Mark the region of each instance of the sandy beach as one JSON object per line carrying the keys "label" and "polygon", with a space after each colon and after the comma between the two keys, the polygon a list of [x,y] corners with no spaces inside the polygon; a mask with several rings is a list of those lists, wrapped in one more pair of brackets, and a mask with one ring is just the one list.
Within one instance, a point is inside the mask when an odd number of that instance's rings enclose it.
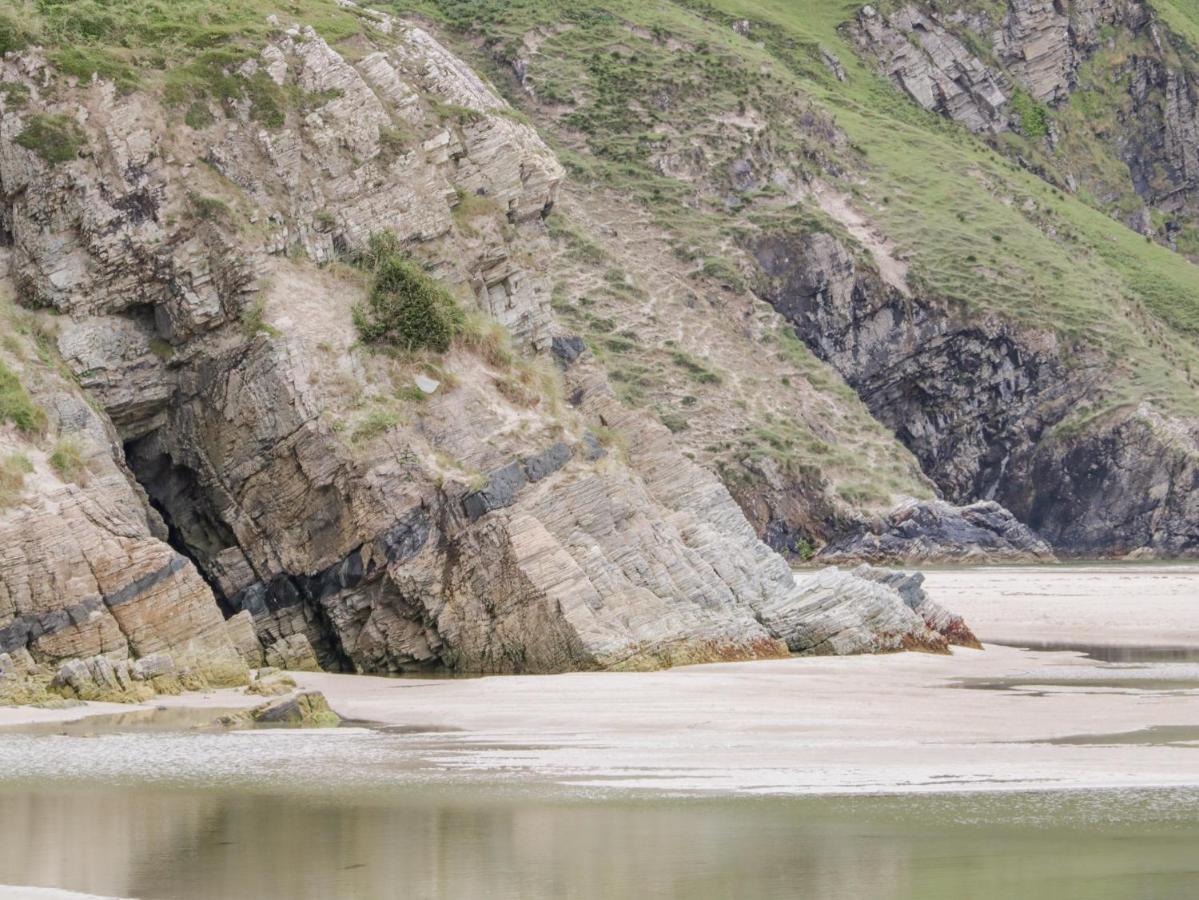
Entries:
{"label": "sandy beach", "polygon": [[[390,678],[322,673],[294,673],[301,686],[324,692],[335,712],[358,724],[404,736],[401,753],[444,776],[468,779],[529,779],[590,788],[781,794],[900,792],[1199,785],[1199,661],[1110,664],[1072,652],[1035,651],[989,643],[984,650],[955,649],[952,655],[906,653],[878,656],[808,658],[696,666],[646,673],[591,673],[473,678]],[[1000,569],[933,572],[928,579],[934,598],[963,613],[985,640],[1164,644],[1199,648],[1199,614],[1188,592],[1197,579],[1195,567],[1169,567],[1110,581],[1087,569]],[[145,708],[211,710],[253,706],[262,699],[228,690],[161,698]],[[0,709],[0,725],[43,723],[138,709],[108,703],[64,710]]]}
{"label": "sandy beach", "polygon": [[1073,644],[1180,647],[1199,647],[1199,565],[1114,563],[1108,564],[1066,564],[1054,566],[1015,566],[925,570],[925,586],[931,597],[963,616],[982,641],[1028,645]]}

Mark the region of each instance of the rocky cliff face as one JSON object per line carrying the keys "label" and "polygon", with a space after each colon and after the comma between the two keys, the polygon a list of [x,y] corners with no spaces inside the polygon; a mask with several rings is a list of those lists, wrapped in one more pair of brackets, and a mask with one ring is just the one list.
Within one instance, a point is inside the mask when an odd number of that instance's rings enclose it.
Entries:
{"label": "rocky cliff face", "polygon": [[[836,569],[801,577],[761,542],[721,482],[679,452],[667,428],[619,404],[588,353],[574,353],[564,376],[545,361],[553,330],[547,277],[535,261],[564,171],[542,140],[483,81],[422,29],[374,14],[351,62],[307,27],[278,22],[264,48],[228,74],[299,99],[278,117],[265,117],[250,98],[190,108],[186,125],[144,92],[121,93],[105,80],[69,84],[36,49],[5,57],[3,78],[29,87],[0,117],[0,181],[19,302],[56,313],[55,353],[99,408],[75,411],[108,461],[103,479],[28,495],[0,518],[5,537],[0,583],[6,649],[40,663],[75,656],[167,653],[196,672],[244,675],[244,660],[381,673],[442,664],[469,671],[554,671],[579,668],[637,668],[716,659],[947,646],[941,627],[892,585]],[[478,325],[446,355],[392,356],[359,347],[350,311],[364,296],[363,275],[341,263],[385,230],[457,293],[460,302],[500,326]],[[125,689],[151,669],[95,665],[62,675],[77,695],[88,678]],[[82,152],[59,160],[18,139],[39,123],[68,131]],[[80,523],[65,544],[57,533],[63,521]]]}
{"label": "rocky cliff face", "polygon": [[[1106,372],[1103,355],[1083,348],[1062,346],[1053,334],[1019,328],[1002,319],[974,316],[951,305],[905,295],[851,255],[844,245],[830,234],[765,236],[753,250],[764,275],[763,292],[816,353],[833,364],[879,417],[911,448],[948,498],[955,502],[998,501],[1063,554],[1123,553],[1138,548],[1167,555],[1196,553],[1199,545],[1192,511],[1197,500],[1195,469],[1198,450],[1194,422],[1165,416],[1146,405],[1102,414],[1079,428],[1078,412],[1099,402]],[[866,529],[869,544],[898,546],[894,532],[908,516],[897,512],[892,523]],[[998,523],[987,540],[1002,554],[1004,526]],[[1025,535],[1015,543],[1042,554]]]}
{"label": "rocky cliff face", "polygon": [[[982,134],[1012,131],[1032,139],[1022,146],[996,144],[1054,184],[1090,192],[1121,221],[1178,249],[1178,236],[1194,224],[1198,142],[1195,118],[1195,68],[1184,40],[1169,32],[1146,3],[1079,0],[1066,4],[1009,0],[1000,12],[907,5],[886,16],[866,6],[850,29],[861,53],[915,102]],[[1087,97],[1082,115],[1069,109],[1070,96],[1081,89]],[[1161,213],[1155,222],[1149,211]]]}
{"label": "rocky cliff face", "polygon": [[[154,659],[166,656],[172,685],[181,681],[191,687],[245,683],[246,667],[210,590],[191,561],[165,543],[167,530],[125,465],[113,427],[61,373],[38,359],[37,336],[4,296],[0,301],[7,331],[2,360],[6,372],[19,371],[33,409],[42,411],[36,419],[0,422],[0,461],[7,477],[0,498],[0,698],[29,690],[28,676],[40,676],[43,686],[63,662],[102,656],[121,665],[138,658]],[[137,675],[149,687],[154,676],[168,674],[160,667]]]}
{"label": "rocky cliff face", "polygon": [[975,132],[1004,130],[1007,126],[1005,108],[1011,95],[1002,75],[991,70],[972,54],[965,45],[936,21],[913,6],[903,6],[889,17],[883,17],[872,6],[865,6],[859,15],[855,35],[864,50],[877,58],[880,66],[893,83],[926,109],[946,115]]}

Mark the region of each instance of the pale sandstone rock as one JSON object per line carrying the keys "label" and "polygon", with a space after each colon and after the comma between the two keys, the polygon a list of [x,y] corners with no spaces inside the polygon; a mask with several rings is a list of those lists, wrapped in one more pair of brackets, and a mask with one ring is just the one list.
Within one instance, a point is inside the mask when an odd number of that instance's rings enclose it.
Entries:
{"label": "pale sandstone rock", "polygon": [[306,637],[301,634],[294,634],[273,642],[266,647],[263,655],[267,665],[277,668],[299,671],[316,671],[320,668],[313,650]]}
{"label": "pale sandstone rock", "polygon": [[956,38],[931,17],[910,5],[901,7],[887,18],[869,6],[859,14],[854,32],[859,45],[877,60],[884,73],[898,87],[924,108],[941,113],[959,122],[974,132],[1000,132],[1008,126],[1004,107],[1011,96],[1002,75],[991,70],[979,60]]}
{"label": "pale sandstone rock", "polygon": [[[118,425],[131,464],[196,565],[150,534],[146,509],[126,495],[64,488],[22,514],[16,562],[0,557],[0,590],[18,594],[15,609],[67,621],[48,630],[39,618],[36,652],[55,657],[98,657],[105,662],[72,663],[63,684],[122,686],[120,658],[169,651],[181,671],[244,670],[245,659],[290,668],[327,667],[386,672],[441,664],[472,671],[556,671],[581,668],[634,668],[801,652],[857,652],[905,647],[943,648],[944,640],[887,585],[837,570],[799,577],[759,539],[721,483],[677,451],[666,429],[619,405],[592,364],[579,361],[566,373],[576,412],[555,412],[545,399],[514,400],[488,365],[462,351],[446,359],[459,384],[426,397],[420,413],[360,447],[331,427],[329,412],[345,405],[316,348],[348,323],[353,295],[325,290],[310,315],[268,306],[280,334],[247,336],[239,320],[262,272],[301,287],[317,276],[269,255],[297,245],[319,262],[391,228],[527,347],[548,343],[548,286],[498,235],[502,222],[526,229],[552,206],[564,170],[530,127],[512,118],[496,93],[420,28],[403,27],[395,48],[348,62],[308,29],[288,27],[256,62],[273,78],[331,99],[279,132],[266,131],[242,113],[205,133],[205,159],[236,185],[271,230],[259,246],[236,247],[230,228],[167,218],[164,211],[186,209],[186,177],[147,135],[162,133],[161,113],[139,94],[125,99],[98,85],[83,89],[94,154],[53,172],[11,147],[0,153],[0,181],[23,188],[12,213],[16,268],[30,294],[44,297],[71,318],[60,342],[65,357]],[[498,216],[460,230],[450,209],[461,193],[490,198]],[[369,359],[338,369],[361,393],[388,376],[384,364]],[[379,134],[395,116],[422,137],[400,153],[383,152]],[[433,471],[439,454],[487,477],[479,490]],[[78,520],[78,535],[47,550],[52,523]],[[197,565],[238,615],[224,624]],[[587,430],[600,425],[621,436],[623,448],[603,448]],[[439,124],[431,100],[467,110]],[[24,596],[42,583],[41,570],[56,579],[52,593]],[[283,306],[296,294],[269,294]]]}
{"label": "pale sandstone rock", "polygon": [[231,642],[249,668],[258,668],[264,664],[264,652],[253,626],[253,619],[248,611],[244,610],[225,620],[225,628]]}

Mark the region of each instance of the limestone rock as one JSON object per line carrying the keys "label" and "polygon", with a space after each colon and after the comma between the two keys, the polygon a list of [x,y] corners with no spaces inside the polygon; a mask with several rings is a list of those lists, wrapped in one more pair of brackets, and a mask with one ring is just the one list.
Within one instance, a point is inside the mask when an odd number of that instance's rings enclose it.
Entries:
{"label": "limestone rock", "polygon": [[266,647],[264,657],[266,664],[277,668],[296,671],[318,671],[320,667],[312,648],[306,636],[302,634],[293,634],[275,641]]}
{"label": "limestone rock", "polygon": [[[551,334],[549,278],[536,264],[541,219],[555,203],[563,169],[547,146],[482,79],[422,29],[372,13],[369,21],[395,40],[355,58],[344,57],[307,26],[280,21],[249,68],[304,95],[279,129],[265,127],[236,103],[228,117],[165,151],[165,113],[148,94],[119,94],[101,79],[34,100],[31,109],[97,111],[84,122],[91,152],[53,172],[8,140],[0,141],[0,184],[13,200],[5,222],[23,295],[53,306],[69,321],[58,342],[65,361],[109,416],[108,457],[87,489],[63,485],[0,524],[0,597],[13,607],[10,642],[53,661],[82,657],[61,673],[61,687],[78,694],[138,690],[136,658],[169,652],[184,684],[261,661],[283,668],[395,672],[434,666],[493,672],[631,669],[713,660],[944,645],[890,586],[840,571],[799,577],[756,534],[720,480],[681,453],[666,428],[617,402],[594,360],[573,341],[558,342],[565,388],[535,362],[464,345],[444,354],[440,388],[409,409],[382,386],[413,383],[390,357],[353,351],[352,309],[362,287],[289,257],[296,251],[320,263],[363,249],[373,234],[389,230],[469,307],[504,325],[521,353],[545,348]],[[210,166],[222,175],[209,189],[231,192],[261,227],[252,231],[196,219],[192,194]],[[320,717],[317,701],[293,699],[263,717]],[[748,184],[761,174],[748,151],[738,172]],[[21,126],[20,114],[0,119],[4,139]]]}
{"label": "limestone rock", "polygon": [[341,721],[339,716],[331,710],[323,694],[317,691],[306,691],[268,702],[253,709],[250,714],[253,721],[259,724],[299,727],[336,727]]}
{"label": "limestone rock", "polygon": [[901,90],[926,109],[938,112],[961,123],[973,132],[997,132],[1007,129],[1007,117],[1003,109],[1011,96],[1002,75],[990,69],[970,52],[963,43],[931,16],[909,4],[899,8],[888,17],[868,6],[860,13],[854,27],[855,38],[865,54],[874,58],[885,75]]}
{"label": "limestone rock", "polygon": [[258,694],[264,696],[279,696],[290,693],[296,688],[296,682],[291,676],[284,672],[269,667],[259,671],[246,689],[247,694]]}
{"label": "limestone rock", "polygon": [[980,643],[961,617],[950,612],[929,598],[923,589],[924,574],[920,572],[902,572],[874,567],[869,565],[861,565],[852,570],[855,576],[884,584],[894,589],[910,609],[923,619],[928,628],[944,637],[949,644],[977,649],[981,649]]}
{"label": "limestone rock", "polygon": [[992,501],[981,501],[958,507],[943,501],[919,501],[909,498],[875,520],[862,522],[858,527],[832,541],[819,552],[818,559],[832,563],[859,560],[881,563],[1036,561],[1043,562],[1056,560],[1050,546],[999,504]]}
{"label": "limestone rock", "polygon": [[806,655],[842,655],[907,650],[920,650],[939,653],[947,652],[947,638],[927,622],[900,594],[891,584],[831,567],[799,581],[797,602],[781,609],[764,621],[771,629],[785,635],[788,647],[794,653]]}
{"label": "limestone rock", "polygon": [[1078,62],[1071,39],[1069,14],[1055,3],[1036,0],[1010,0],[1001,28],[996,32],[995,50],[1017,80],[1025,85],[1036,99],[1052,103],[1065,99],[1073,85],[1074,75]]}
{"label": "limestone rock", "polygon": [[243,610],[225,620],[225,628],[230,640],[249,668],[258,668],[264,664],[264,651],[254,629],[252,617],[248,610]]}
{"label": "limestone rock", "polygon": [[51,688],[67,697],[87,701],[124,702],[140,702],[152,697],[158,692],[141,677],[135,677],[128,660],[111,660],[104,656],[95,656],[85,659],[73,659],[66,662],[60,667],[51,683]]}

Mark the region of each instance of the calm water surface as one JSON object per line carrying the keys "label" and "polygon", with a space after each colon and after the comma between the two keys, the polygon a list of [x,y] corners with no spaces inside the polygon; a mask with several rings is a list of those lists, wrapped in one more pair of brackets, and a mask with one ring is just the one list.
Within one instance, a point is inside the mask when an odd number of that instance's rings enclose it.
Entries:
{"label": "calm water surface", "polygon": [[141,898],[423,898],[658,897],[963,898],[1182,898],[1199,896],[1199,792],[1192,790],[1120,791],[791,799],[586,796],[543,786],[427,785],[317,789],[297,767],[292,785],[259,790],[240,786],[9,784],[0,788],[0,883],[41,885]]}

